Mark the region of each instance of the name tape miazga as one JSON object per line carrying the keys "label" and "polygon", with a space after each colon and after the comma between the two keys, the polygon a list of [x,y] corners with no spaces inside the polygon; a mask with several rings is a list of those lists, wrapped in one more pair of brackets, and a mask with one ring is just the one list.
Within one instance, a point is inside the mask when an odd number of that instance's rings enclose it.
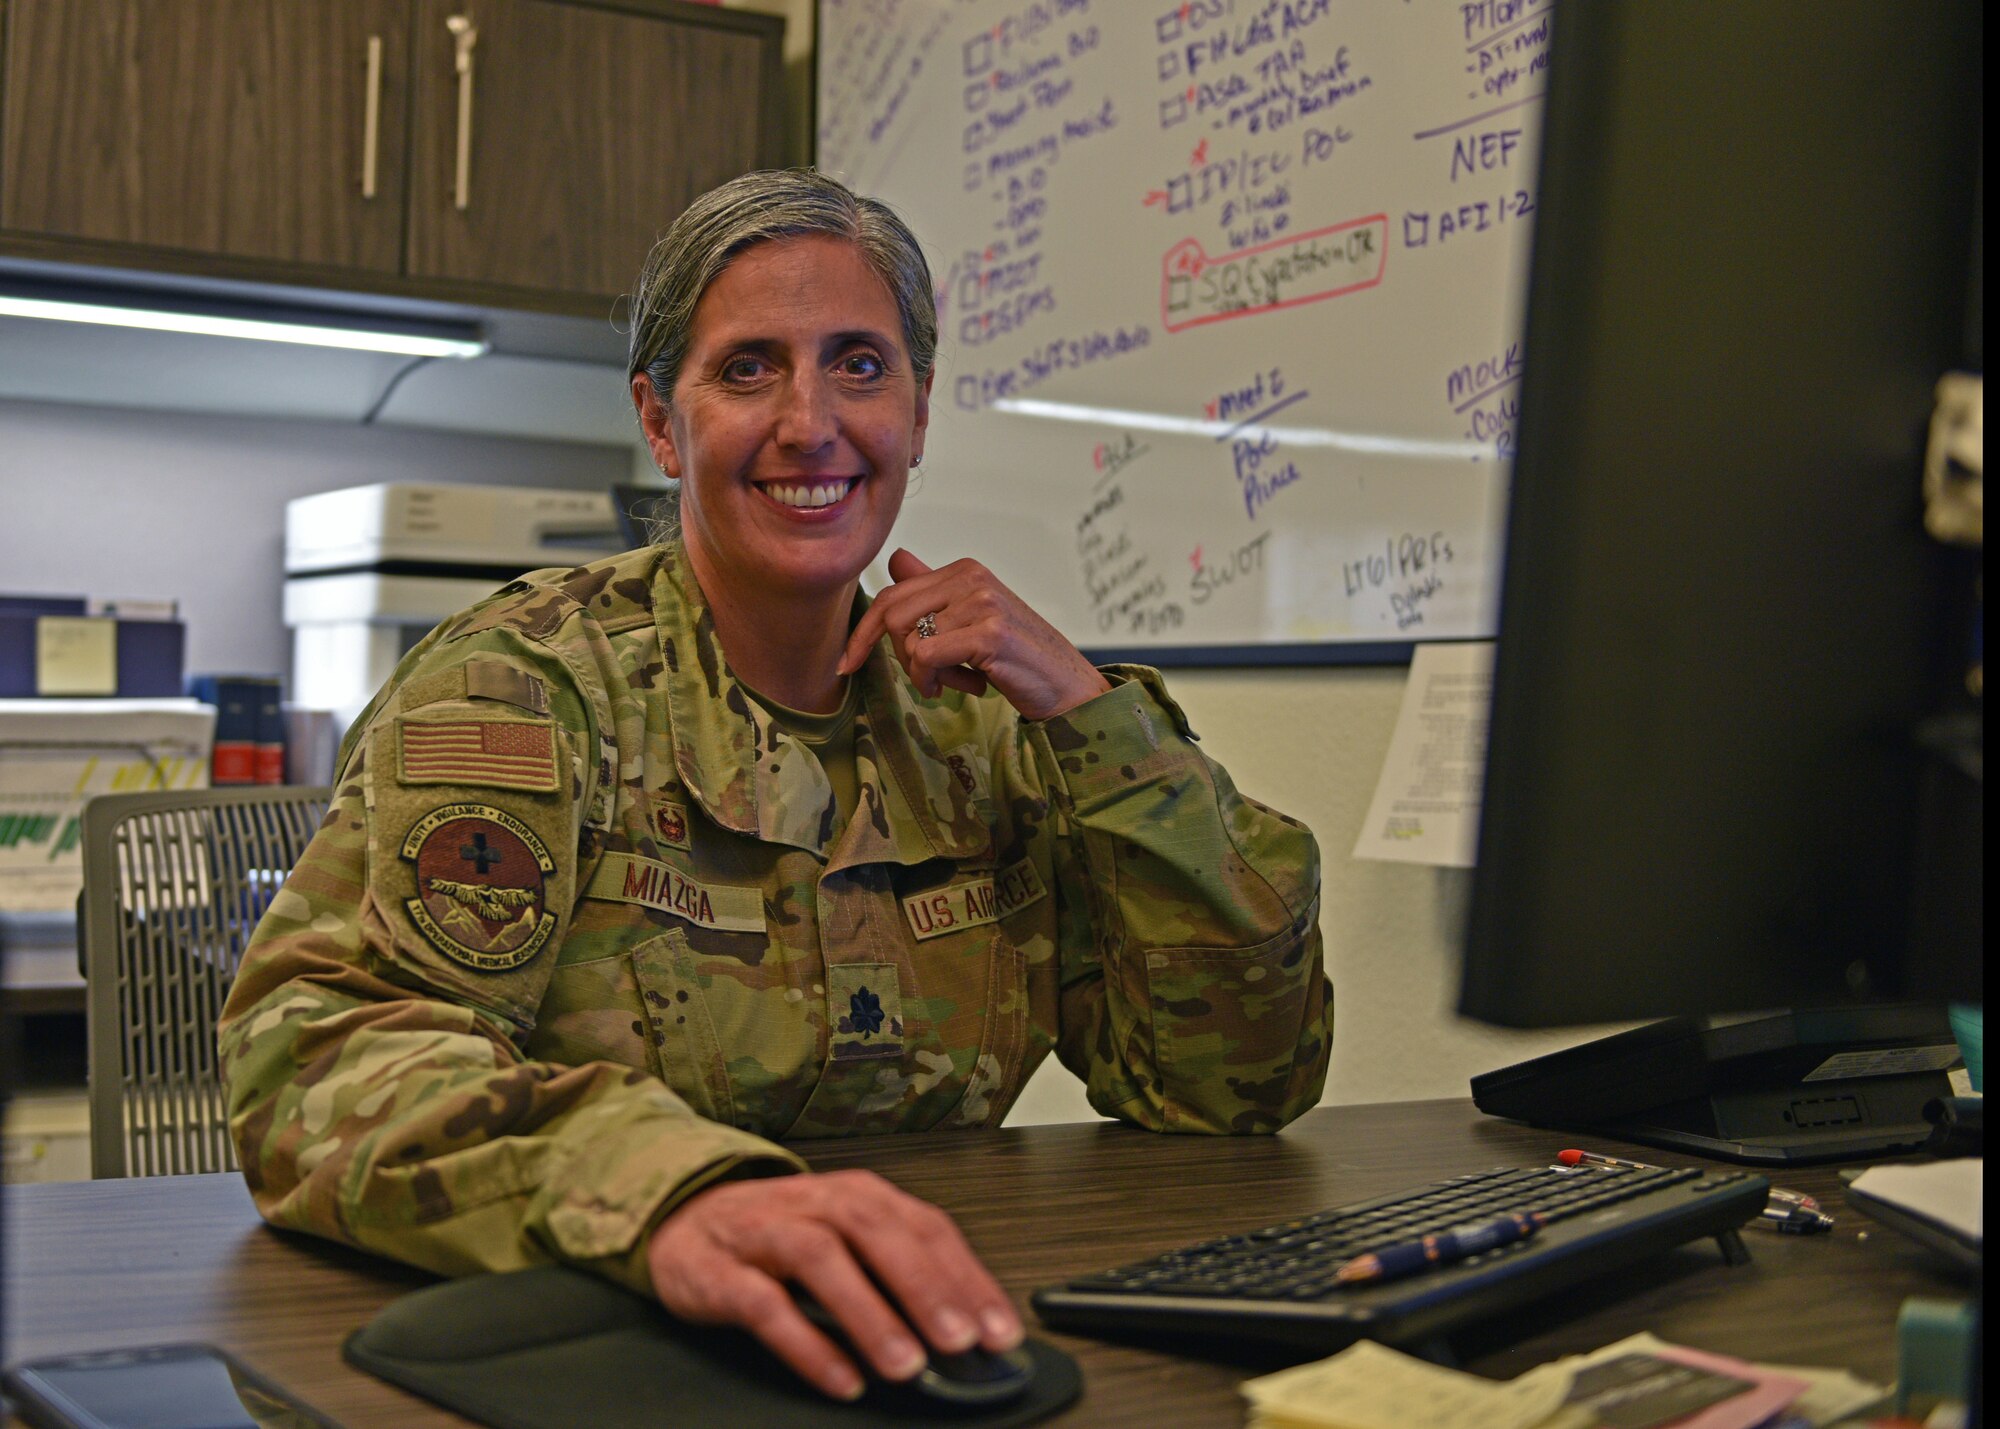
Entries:
{"label": "name tape miazga", "polygon": [[603,855],[584,893],[585,897],[636,904],[674,915],[703,927],[735,932],[764,932],[765,926],[763,899],[758,888],[703,884],[665,862],[625,853],[609,852]]}

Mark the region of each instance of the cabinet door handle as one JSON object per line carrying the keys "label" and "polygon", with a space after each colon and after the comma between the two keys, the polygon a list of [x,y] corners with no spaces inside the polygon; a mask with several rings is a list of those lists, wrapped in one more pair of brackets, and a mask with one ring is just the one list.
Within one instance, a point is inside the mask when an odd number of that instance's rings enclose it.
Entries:
{"label": "cabinet door handle", "polygon": [[458,111],[454,191],[454,205],[460,212],[469,208],[471,152],[473,114],[474,50],[478,35],[477,27],[469,13],[447,17],[447,26],[455,40],[455,70],[458,81]]}
{"label": "cabinet door handle", "polygon": [[363,199],[375,199],[377,192],[380,105],[383,47],[382,37],[372,34],[367,42],[366,81],[364,108],[363,160],[361,186]]}

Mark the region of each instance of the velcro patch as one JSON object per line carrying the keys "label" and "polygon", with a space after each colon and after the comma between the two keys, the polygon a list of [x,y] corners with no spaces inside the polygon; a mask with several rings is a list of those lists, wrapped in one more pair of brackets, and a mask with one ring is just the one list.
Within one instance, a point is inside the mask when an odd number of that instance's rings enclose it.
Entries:
{"label": "velcro patch", "polygon": [[903,1054],[904,1025],[901,1013],[899,973],[894,963],[839,964],[828,968],[828,1060],[837,1063],[880,1060],[900,1060]]}
{"label": "velcro patch", "polygon": [[413,825],[400,848],[401,856],[414,865],[418,896],[404,902],[414,924],[437,949],[456,962],[482,972],[505,971],[525,964],[550,940],[557,920],[546,906],[546,881],[556,870],[546,845],[528,825],[495,807],[465,802],[436,808]]}
{"label": "velcro patch", "polygon": [[554,724],[547,721],[432,720],[400,719],[398,777],[404,785],[445,784],[468,785],[542,793],[555,792],[559,787]]}
{"label": "velcro patch", "polygon": [[582,897],[635,904],[673,915],[703,927],[740,932],[764,932],[765,926],[762,893],[755,887],[702,884],[668,863],[627,853],[608,852],[602,856]]}
{"label": "velcro patch", "polygon": [[686,808],[679,803],[661,800],[652,804],[652,833],[657,840],[670,846],[684,851],[690,849]]}
{"label": "velcro patch", "polygon": [[967,796],[977,798],[981,793],[978,767],[985,763],[976,745],[965,744],[945,753],[943,759],[951,774]]}
{"label": "velcro patch", "polygon": [[1031,861],[1023,860],[990,877],[972,879],[903,899],[903,909],[915,937],[921,941],[992,922],[1039,901],[1048,893]]}
{"label": "velcro patch", "polygon": [[487,658],[474,658],[464,665],[467,697],[491,699],[504,702],[536,714],[547,715],[550,709],[546,685],[539,677],[498,660]]}

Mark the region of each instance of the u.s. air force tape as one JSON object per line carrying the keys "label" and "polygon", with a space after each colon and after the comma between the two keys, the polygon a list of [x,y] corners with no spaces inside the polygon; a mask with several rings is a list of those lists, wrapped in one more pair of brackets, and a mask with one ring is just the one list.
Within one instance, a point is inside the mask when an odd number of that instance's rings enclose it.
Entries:
{"label": "u.s. air force tape", "polygon": [[903,910],[917,940],[925,940],[969,927],[992,923],[1043,898],[1048,893],[1031,861],[1023,860],[993,875],[961,882],[903,899]]}
{"label": "u.s. air force tape", "polygon": [[765,928],[762,894],[759,888],[702,884],[675,867],[660,861],[621,852],[605,852],[583,893],[583,897],[636,904],[676,916],[703,927],[725,931],[762,932]]}

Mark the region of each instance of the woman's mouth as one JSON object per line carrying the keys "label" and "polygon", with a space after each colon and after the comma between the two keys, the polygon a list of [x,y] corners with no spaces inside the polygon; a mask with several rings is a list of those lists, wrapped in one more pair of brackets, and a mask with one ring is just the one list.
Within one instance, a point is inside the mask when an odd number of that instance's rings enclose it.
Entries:
{"label": "woman's mouth", "polygon": [[833,506],[842,502],[857,483],[857,478],[766,483],[758,488],[778,504],[795,509],[815,509]]}

